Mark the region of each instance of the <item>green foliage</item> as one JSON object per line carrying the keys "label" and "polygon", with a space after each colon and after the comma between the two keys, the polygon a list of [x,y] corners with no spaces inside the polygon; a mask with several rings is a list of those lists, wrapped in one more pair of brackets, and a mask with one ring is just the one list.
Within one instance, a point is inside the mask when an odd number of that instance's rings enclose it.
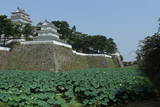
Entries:
{"label": "green foliage", "polygon": [[71,29],[68,22],[64,21],[54,21],[52,22],[56,25],[55,26],[59,28],[58,32],[63,35],[60,38],[66,41],[70,44],[72,45],[73,49],[74,49],[81,52],[88,53],[98,53],[103,54],[101,53],[110,54],[115,53],[117,51],[117,47],[113,39],[111,38],[106,38],[105,36],[101,35],[96,35],[92,36],[87,34],[82,34],[84,33],[78,32],[76,30],[76,26],[73,26]]}
{"label": "green foliage", "polygon": [[153,92],[152,85],[142,72],[136,69],[90,69],[88,70],[75,71],[67,72],[49,72],[27,71],[0,71],[1,78],[0,79],[0,102],[4,103],[11,107],[18,107],[16,106],[25,107],[64,107],[82,107],[82,103],[86,107],[92,106],[93,107],[110,106],[123,104],[130,100],[138,98],[143,98],[143,96],[147,95]]}
{"label": "green foliage", "polygon": [[20,38],[22,34],[24,35],[27,40],[29,37],[27,37],[34,34],[34,30],[33,26],[29,24],[19,23],[14,23],[11,21],[12,20],[6,17],[8,16],[2,15],[0,17],[0,37],[3,33],[4,35],[4,40],[5,38],[4,42],[4,46],[7,39],[9,39],[10,36],[13,36],[11,37],[18,39],[16,38]]}
{"label": "green foliage", "polygon": [[69,26],[68,22],[64,21],[53,21],[52,23],[57,27],[59,28],[58,32],[63,35],[59,38],[66,40],[67,41],[70,37],[72,35],[72,31],[69,27]]}
{"label": "green foliage", "polygon": [[160,90],[160,63],[159,64],[160,58],[160,34],[158,33],[154,34],[153,36],[147,37],[142,41],[141,40],[140,48],[141,49],[137,50],[137,62],[139,63],[139,67],[144,71],[145,71],[145,72],[155,84],[159,89]]}
{"label": "green foliage", "polygon": [[11,34],[12,36],[14,32],[14,28],[12,23],[10,19],[7,18],[7,16],[4,15],[0,16],[0,39],[2,34],[4,35],[4,44],[2,45],[5,45],[6,40]]}
{"label": "green foliage", "polygon": [[152,72],[159,72],[160,70],[160,62],[159,64],[160,56],[160,34],[156,34],[150,37],[146,37],[142,42],[141,40],[140,50],[137,51],[137,59],[141,62],[141,66],[144,70]]}
{"label": "green foliage", "polygon": [[21,32],[22,28],[22,24],[16,23],[15,23],[13,27],[14,27],[14,32],[12,36],[15,38],[20,38],[22,34],[22,30]]}
{"label": "green foliage", "polygon": [[32,25],[30,24],[25,24],[23,25],[22,34],[24,34],[25,38],[28,39],[30,35],[33,35],[34,33],[34,29]]}
{"label": "green foliage", "polygon": [[3,15],[1,16],[0,17],[0,35],[3,34],[8,37],[9,36],[13,33],[13,25],[10,19],[7,18],[7,16]]}
{"label": "green foliage", "polygon": [[75,24],[72,28],[72,31],[75,32],[76,32],[76,28]]}

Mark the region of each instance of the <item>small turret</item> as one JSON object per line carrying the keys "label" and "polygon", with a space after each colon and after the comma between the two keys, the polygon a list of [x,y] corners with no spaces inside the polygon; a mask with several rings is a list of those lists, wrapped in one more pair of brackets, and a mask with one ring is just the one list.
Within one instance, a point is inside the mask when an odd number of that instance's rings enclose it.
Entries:
{"label": "small turret", "polygon": [[57,32],[58,29],[53,23],[46,20],[45,21],[41,23],[41,22],[37,24],[37,28],[39,28],[38,32],[37,30],[38,36],[34,38],[34,40],[39,41],[53,40],[62,41],[58,38],[62,35]]}

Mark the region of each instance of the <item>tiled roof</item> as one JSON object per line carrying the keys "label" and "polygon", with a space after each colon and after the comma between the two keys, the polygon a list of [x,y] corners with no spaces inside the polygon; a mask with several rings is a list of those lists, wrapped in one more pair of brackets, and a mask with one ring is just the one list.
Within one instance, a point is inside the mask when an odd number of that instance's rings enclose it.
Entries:
{"label": "tiled roof", "polygon": [[26,10],[20,9],[19,6],[15,12],[12,12],[12,14],[21,13],[26,15],[29,16],[29,14],[24,11]]}
{"label": "tiled roof", "polygon": [[26,18],[18,16],[11,16],[12,21],[13,20],[20,19],[27,21],[31,23],[32,21],[31,22],[30,18]]}
{"label": "tiled roof", "polygon": [[37,33],[52,33],[57,35],[60,36],[62,35],[58,33],[51,30],[38,30]]}
{"label": "tiled roof", "polygon": [[58,30],[60,29],[56,27],[53,23],[46,20],[42,23],[41,22],[37,24],[37,27],[51,27],[57,30]]}

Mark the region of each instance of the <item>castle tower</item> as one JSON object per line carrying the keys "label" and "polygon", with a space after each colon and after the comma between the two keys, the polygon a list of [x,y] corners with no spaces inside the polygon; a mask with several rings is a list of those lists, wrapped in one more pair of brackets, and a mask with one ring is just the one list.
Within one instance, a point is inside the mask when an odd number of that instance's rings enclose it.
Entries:
{"label": "castle tower", "polygon": [[46,20],[42,23],[40,23],[36,26],[41,29],[37,31],[38,35],[38,36],[33,39],[37,41],[52,40],[59,40],[57,41],[61,40],[58,38],[62,35],[57,32],[58,28],[51,22],[49,22]]}
{"label": "castle tower", "polygon": [[30,15],[25,12],[25,10],[18,8],[17,9],[15,12],[12,12],[11,19],[13,22],[27,23],[31,24],[32,22],[30,18],[29,17]]}

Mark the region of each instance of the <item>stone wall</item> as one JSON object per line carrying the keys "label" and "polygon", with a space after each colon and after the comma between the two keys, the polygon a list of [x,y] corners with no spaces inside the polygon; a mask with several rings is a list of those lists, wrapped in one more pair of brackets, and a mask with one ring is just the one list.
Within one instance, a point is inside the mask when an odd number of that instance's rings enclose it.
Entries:
{"label": "stone wall", "polygon": [[51,44],[36,44],[32,45],[14,45],[10,52],[8,52],[0,51],[0,69],[7,70],[26,70],[51,71],[55,72],[73,70],[79,69],[98,68],[115,67],[119,67],[113,62],[112,58],[106,58],[102,56],[80,56],[73,54],[72,50],[64,47]]}
{"label": "stone wall", "polygon": [[1,49],[0,54],[0,69],[6,69],[6,65],[8,65],[8,60],[9,52],[7,51],[2,50],[4,51],[2,51]]}

